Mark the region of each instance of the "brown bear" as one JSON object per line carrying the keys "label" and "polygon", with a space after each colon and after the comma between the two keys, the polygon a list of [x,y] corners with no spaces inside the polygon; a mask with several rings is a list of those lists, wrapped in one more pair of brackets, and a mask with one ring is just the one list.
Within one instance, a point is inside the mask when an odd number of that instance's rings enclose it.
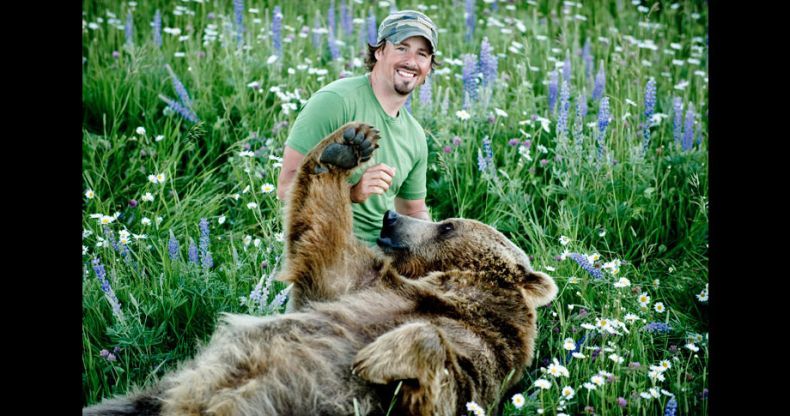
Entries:
{"label": "brown bear", "polygon": [[466,414],[466,402],[473,401],[490,408],[498,405],[502,393],[517,382],[531,361],[536,337],[536,307],[550,303],[558,290],[551,276],[533,270],[525,253],[494,228],[473,220],[455,218],[433,223],[386,212],[377,248],[368,247],[353,236],[349,178],[351,170],[368,160],[377,146],[378,131],[362,123],[349,123],[325,138],[303,160],[289,196],[286,217],[286,263],[280,279],[293,283],[288,314],[263,317],[225,314],[208,344],[200,348],[197,356],[151,388],[84,409],[83,415],[316,415],[385,414],[393,404],[392,414],[431,415]]}

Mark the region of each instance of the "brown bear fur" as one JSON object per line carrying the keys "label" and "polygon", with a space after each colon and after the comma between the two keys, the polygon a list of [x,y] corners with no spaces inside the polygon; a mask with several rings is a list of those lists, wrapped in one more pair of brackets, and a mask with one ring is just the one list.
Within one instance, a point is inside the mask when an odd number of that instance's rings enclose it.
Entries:
{"label": "brown bear fur", "polygon": [[536,307],[549,303],[558,291],[551,277],[532,270],[526,254],[493,228],[474,220],[450,219],[436,223],[386,213],[378,249],[371,248],[356,240],[352,233],[352,211],[347,180],[351,170],[369,158],[379,138],[376,129],[360,123],[349,123],[323,140],[302,161],[289,197],[286,216],[286,264],[280,280],[293,283],[288,314],[264,317],[225,314],[214,335],[192,360],[164,378],[154,388],[85,409],[83,414],[246,415],[315,415],[386,414],[396,385],[402,383],[392,414],[435,415],[466,414],[465,404],[471,400],[490,408],[498,405],[501,393],[518,381],[532,359],[536,336]]}

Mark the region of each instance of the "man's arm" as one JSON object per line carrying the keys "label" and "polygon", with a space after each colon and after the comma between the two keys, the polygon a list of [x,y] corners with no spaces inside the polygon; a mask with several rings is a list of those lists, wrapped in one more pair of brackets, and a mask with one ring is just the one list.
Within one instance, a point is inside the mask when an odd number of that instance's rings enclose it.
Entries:
{"label": "man's arm", "polygon": [[283,160],[280,174],[278,178],[277,195],[280,200],[284,201],[288,190],[290,189],[298,168],[301,162],[304,158],[304,155],[296,150],[286,145],[284,148]]}
{"label": "man's arm", "polygon": [[410,200],[396,197],[394,202],[396,210],[398,213],[420,219],[431,221],[427,206],[424,199]]}

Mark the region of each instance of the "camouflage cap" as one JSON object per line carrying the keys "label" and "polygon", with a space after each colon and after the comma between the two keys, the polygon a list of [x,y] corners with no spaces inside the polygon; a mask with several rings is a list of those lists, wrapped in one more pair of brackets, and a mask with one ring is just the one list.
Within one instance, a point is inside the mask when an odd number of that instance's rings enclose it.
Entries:
{"label": "camouflage cap", "polygon": [[424,36],[430,43],[433,51],[435,51],[438,38],[438,33],[437,28],[433,21],[421,12],[413,10],[402,10],[391,14],[383,20],[378,30],[378,43],[386,39],[394,44],[398,44],[409,37],[416,36]]}

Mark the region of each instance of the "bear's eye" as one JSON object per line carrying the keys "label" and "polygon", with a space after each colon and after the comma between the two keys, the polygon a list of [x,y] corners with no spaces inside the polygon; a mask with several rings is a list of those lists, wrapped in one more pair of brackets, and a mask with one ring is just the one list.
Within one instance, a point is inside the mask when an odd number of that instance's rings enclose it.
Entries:
{"label": "bear's eye", "polygon": [[453,231],[455,226],[451,223],[446,223],[439,226],[439,233],[442,235],[446,235]]}

